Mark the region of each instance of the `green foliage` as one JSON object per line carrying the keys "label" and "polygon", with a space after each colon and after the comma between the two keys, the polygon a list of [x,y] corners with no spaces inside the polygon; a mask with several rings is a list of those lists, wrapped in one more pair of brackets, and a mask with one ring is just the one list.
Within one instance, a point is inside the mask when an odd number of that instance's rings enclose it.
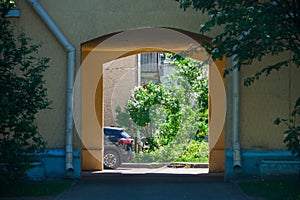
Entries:
{"label": "green foliage", "polygon": [[8,12],[8,11],[16,6],[15,3],[15,1],[13,0],[0,0],[0,12],[1,16],[0,17],[2,18],[6,17],[5,16]]}
{"label": "green foliage", "polygon": [[[213,59],[222,59],[223,56],[231,57],[235,55],[236,66],[239,70],[242,67],[251,65],[256,60],[261,61],[265,56],[274,55],[282,55],[286,52],[291,52],[292,56],[282,60],[277,60],[276,63],[266,66],[251,77],[245,79],[245,85],[250,85],[262,75],[268,76],[273,70],[278,71],[283,67],[287,67],[289,63],[294,63],[298,68],[300,64],[300,1],[292,0],[276,0],[258,1],[236,0],[229,1],[219,0],[175,0],[180,2],[180,6],[184,9],[192,6],[196,10],[200,11],[209,15],[210,17],[201,27],[200,32],[204,34],[216,27],[222,28],[220,32],[211,42],[202,44],[210,54],[212,54]],[[232,69],[230,68],[225,71],[226,74]]]}
{"label": "green foliage", "polygon": [[133,162],[141,162],[145,163],[152,162],[208,162],[208,144],[207,142],[203,142],[195,141],[195,140],[190,143],[185,144],[183,143],[176,143],[172,142],[169,144],[161,147],[155,151],[147,152],[142,152],[138,154],[135,154],[135,158],[134,158]]}
{"label": "green foliage", "polygon": [[134,92],[128,101],[127,105],[127,109],[133,121],[139,126],[144,127],[150,124],[151,120],[151,114],[150,110],[156,105],[160,105],[161,112],[165,114],[163,121],[165,122],[159,124],[158,131],[155,135],[151,134],[153,138],[152,137],[153,144],[164,145],[168,144],[176,135],[179,129],[181,118],[180,108],[179,104],[178,99],[174,98],[168,90],[162,85],[155,84],[151,82],[148,84],[144,84],[143,86],[135,88]]}
{"label": "green foliage", "polygon": [[278,118],[273,122],[277,125],[281,124],[279,123],[283,123],[287,126],[287,130],[284,133],[285,137],[284,140],[284,144],[285,142],[287,148],[289,151],[300,159],[300,126],[299,122],[300,112],[300,98],[298,98],[295,105],[293,110],[291,114],[290,115],[289,119],[282,119]]}
{"label": "green foliage", "polygon": [[[204,149],[202,143],[207,136],[208,130],[208,93],[207,66],[203,63],[188,58],[184,58],[178,55],[166,54],[173,61],[169,64],[175,65],[174,72],[171,76],[166,78],[164,83],[160,85],[155,84],[151,82],[135,89],[127,105],[127,109],[130,116],[135,123],[146,130],[150,130],[150,134],[143,132],[147,139],[148,149],[141,154],[136,155],[136,159],[145,162],[154,160],[162,162],[173,161],[203,161],[208,159],[208,150],[204,152],[200,153],[200,149]],[[127,124],[127,119],[123,121]]]}
{"label": "green foliage", "polygon": [[192,140],[191,142],[185,145],[183,150],[179,156],[179,157],[175,159],[175,161],[180,162],[208,162],[208,151],[209,153],[208,147],[208,143],[206,142],[201,142],[196,140]]}
{"label": "green foliage", "polygon": [[[174,0],[180,3],[181,8],[185,10],[190,7],[197,11],[208,14],[209,18],[205,23],[201,25],[200,32],[203,34],[210,32],[213,28],[219,27],[221,31],[209,42],[202,44],[214,59],[220,59],[224,56],[233,58],[235,65],[225,70],[225,75],[229,73],[234,67],[240,68],[252,65],[254,61],[261,61],[267,56],[275,56],[274,63],[265,66],[250,77],[244,78],[244,85],[249,86],[263,75],[268,76],[274,71],[278,71],[284,67],[288,67],[294,64],[298,69],[300,65],[300,1],[296,0],[273,0],[259,1],[237,0],[223,1],[225,0]],[[276,119],[276,123],[284,122],[288,126],[288,130],[284,132],[285,136],[284,142],[289,150],[294,154],[299,156],[299,123],[292,118],[299,114],[295,113],[291,116],[292,119]],[[288,57],[286,53],[292,54]]]}
{"label": "green foliage", "polygon": [[125,111],[123,112],[121,107],[119,106],[117,106],[115,112],[116,110],[116,123],[117,123],[119,127],[121,127],[125,128],[127,133],[132,136],[136,136],[136,134],[139,130],[139,128],[132,120],[129,114],[128,113],[127,109],[125,107]]}
{"label": "green foliage", "polygon": [[172,59],[172,64],[175,64],[175,73],[167,80],[171,83],[168,84],[171,85],[170,90],[179,100],[181,108],[182,116],[181,128],[180,131],[185,133],[185,137],[201,141],[207,136],[208,130],[208,69],[206,64],[202,62],[199,62],[189,58],[185,58],[178,55],[172,54],[168,54],[167,56]]}
{"label": "green foliage", "polygon": [[21,33],[16,42],[13,33],[13,29],[8,20],[4,17],[7,10],[7,5],[3,1],[0,5],[1,14],[0,19],[0,72],[1,76],[0,83],[0,105],[1,109],[0,116],[0,177],[5,176],[5,180],[13,180],[24,177],[27,169],[30,168],[30,163],[32,158],[31,154],[44,149],[45,144],[34,122],[36,114],[41,110],[49,108],[50,101],[47,98],[47,92],[44,85],[43,74],[47,67],[48,58],[36,58],[39,45],[29,45],[30,39],[25,37],[25,34]]}

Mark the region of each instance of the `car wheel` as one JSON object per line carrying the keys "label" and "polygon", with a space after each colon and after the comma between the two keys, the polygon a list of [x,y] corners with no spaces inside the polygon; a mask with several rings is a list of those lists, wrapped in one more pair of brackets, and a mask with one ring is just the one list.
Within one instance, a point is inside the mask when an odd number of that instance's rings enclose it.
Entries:
{"label": "car wheel", "polygon": [[121,161],[119,156],[117,152],[110,150],[108,150],[104,152],[104,167],[110,169],[115,169],[121,165]]}

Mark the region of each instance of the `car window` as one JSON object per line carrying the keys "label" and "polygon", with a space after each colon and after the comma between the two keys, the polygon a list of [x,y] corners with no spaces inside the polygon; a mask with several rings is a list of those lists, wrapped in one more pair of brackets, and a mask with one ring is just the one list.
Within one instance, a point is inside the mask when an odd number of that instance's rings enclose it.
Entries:
{"label": "car window", "polygon": [[106,129],[104,129],[104,134],[107,135],[111,135],[110,130]]}
{"label": "car window", "polygon": [[113,130],[105,129],[104,131],[105,135],[110,136],[117,136],[118,134]]}
{"label": "car window", "polygon": [[131,136],[125,132],[123,130],[121,133],[122,137],[127,138],[131,138]]}
{"label": "car window", "polygon": [[109,138],[131,138],[131,136],[124,131],[122,130],[106,129],[104,129],[104,134]]}

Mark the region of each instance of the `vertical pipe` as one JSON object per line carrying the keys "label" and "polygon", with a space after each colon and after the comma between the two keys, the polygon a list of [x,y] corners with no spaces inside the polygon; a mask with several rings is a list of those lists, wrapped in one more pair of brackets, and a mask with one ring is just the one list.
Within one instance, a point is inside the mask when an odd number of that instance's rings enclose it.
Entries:
{"label": "vertical pipe", "polygon": [[[233,158],[233,167],[236,168],[240,168],[241,166],[241,158],[240,145],[239,138],[240,132],[239,134],[240,128],[239,126],[240,122],[240,102],[239,81],[239,69],[237,68],[237,64],[238,60],[236,55],[233,55],[232,58],[232,110],[232,138]],[[250,29],[244,32],[243,33],[239,38],[239,43],[240,41],[241,43],[245,36],[249,35],[251,32],[251,27]],[[235,52],[238,46],[239,45],[235,45],[233,48],[233,52]]]}
{"label": "vertical pipe", "polygon": [[240,116],[239,112],[240,114],[239,106],[240,108],[239,101],[239,71],[236,65],[237,63],[236,56],[235,54],[232,58],[232,107],[232,136],[233,156],[233,168],[237,168],[241,167],[241,156],[240,152],[239,133],[239,128],[240,120],[239,122]]}
{"label": "vertical pipe", "polygon": [[66,154],[66,161],[65,166],[67,175],[72,175],[74,171],[73,162],[73,127],[74,125],[72,109],[72,96],[74,80],[75,68],[75,49],[69,41],[51,18],[37,0],[27,0],[28,2],[43,21],[55,36],[68,53],[68,59],[67,92],[67,99],[66,108],[67,106],[66,115],[66,142],[65,146]]}
{"label": "vertical pipe", "polygon": [[137,54],[137,86],[141,86],[141,54]]}

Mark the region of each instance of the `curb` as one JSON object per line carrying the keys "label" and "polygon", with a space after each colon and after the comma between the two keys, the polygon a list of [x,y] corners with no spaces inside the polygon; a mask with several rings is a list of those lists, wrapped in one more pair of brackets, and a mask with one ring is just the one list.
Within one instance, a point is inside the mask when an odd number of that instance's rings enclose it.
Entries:
{"label": "curb", "polygon": [[153,162],[155,163],[122,163],[121,167],[126,168],[151,168],[149,169],[156,168],[166,167],[173,168],[208,168],[208,163],[199,163],[181,162],[163,163],[157,163]]}
{"label": "curb", "polygon": [[197,163],[181,162],[173,162],[175,163],[171,163],[167,166],[170,168],[208,168],[208,163]]}

